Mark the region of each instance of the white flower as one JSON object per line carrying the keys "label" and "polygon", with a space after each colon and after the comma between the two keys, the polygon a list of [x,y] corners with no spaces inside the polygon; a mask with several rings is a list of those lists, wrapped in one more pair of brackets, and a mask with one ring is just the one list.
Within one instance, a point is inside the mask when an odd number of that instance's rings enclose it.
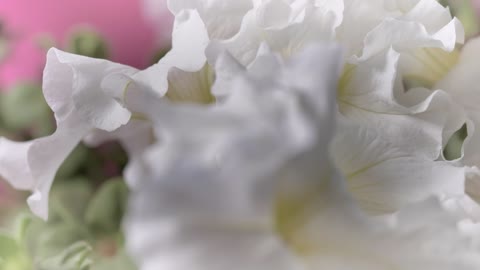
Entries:
{"label": "white flower", "polygon": [[[136,97],[143,100],[143,113],[153,120],[157,136],[162,139],[134,161],[127,176],[145,180],[133,191],[125,223],[127,245],[142,270],[223,269],[463,269],[476,269],[480,264],[478,252],[456,227],[456,220],[445,213],[436,200],[428,200],[391,217],[390,223],[376,222],[365,217],[355,206],[344,187],[342,178],[331,164],[328,151],[335,115],[335,85],[340,59],[336,48],[321,46],[307,49],[284,64],[280,57],[270,54],[260,55],[249,70],[238,73],[230,84],[231,94],[223,103],[216,106],[178,105],[152,98],[147,90],[135,85],[126,93],[143,92]],[[232,58],[224,53],[218,61],[225,64],[223,57]],[[411,170],[411,164],[404,164],[404,170]]]}

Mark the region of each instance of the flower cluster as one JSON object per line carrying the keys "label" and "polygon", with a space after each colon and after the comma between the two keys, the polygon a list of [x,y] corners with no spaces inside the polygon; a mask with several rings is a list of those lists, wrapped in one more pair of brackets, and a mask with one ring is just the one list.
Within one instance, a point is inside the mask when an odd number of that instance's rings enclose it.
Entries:
{"label": "flower cluster", "polygon": [[112,140],[118,140],[130,157],[124,175],[130,190],[123,224],[127,249],[140,270],[311,269],[480,269],[480,172],[477,168],[480,164],[480,95],[475,68],[480,58],[480,39],[466,40],[462,24],[435,0],[169,0],[167,6],[175,18],[172,35],[172,48],[156,65],[141,70],[103,60],[74,55],[55,49],[49,50],[43,80],[43,95],[55,115],[57,129],[52,135],[25,142],[16,142],[0,137],[0,174],[15,188],[32,191],[27,203],[35,214],[47,220],[49,192],[57,169],[80,141],[93,146]]}

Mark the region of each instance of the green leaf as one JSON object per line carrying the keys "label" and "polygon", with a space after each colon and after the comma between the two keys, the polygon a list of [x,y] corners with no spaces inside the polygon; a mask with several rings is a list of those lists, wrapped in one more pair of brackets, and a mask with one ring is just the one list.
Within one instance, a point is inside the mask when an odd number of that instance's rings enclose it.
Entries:
{"label": "green leaf", "polygon": [[25,252],[21,248],[18,243],[14,237],[9,235],[0,233],[0,269],[5,270],[31,270],[31,262]]}
{"label": "green leaf", "polygon": [[59,254],[51,258],[46,259],[42,261],[38,264],[36,269],[41,270],[89,270],[92,263],[91,257],[92,255],[92,248],[85,242],[81,241],[73,244]]}
{"label": "green leaf", "polygon": [[108,48],[107,44],[100,34],[93,29],[89,28],[80,28],[73,32],[68,39],[68,45],[66,50],[73,53],[82,55],[90,57],[108,59]]}
{"label": "green leaf", "polygon": [[0,113],[5,127],[11,131],[19,131],[27,129],[29,130],[32,136],[37,137],[50,134],[54,129],[52,113],[44,99],[42,91],[39,85],[25,83],[21,83],[10,89],[1,95],[0,100]]}
{"label": "green leaf", "polygon": [[24,214],[22,213],[16,218],[15,223],[15,234],[16,240],[18,243],[22,243],[24,241],[27,234],[27,231],[31,224],[32,224],[33,218],[30,214]]}
{"label": "green leaf", "polygon": [[463,3],[458,6],[458,7],[455,12],[455,16],[457,16],[462,23],[464,27],[466,36],[468,37],[472,37],[479,33],[479,25],[480,21],[475,12],[475,8],[472,5],[471,1],[467,0],[463,0],[458,2]]}
{"label": "green leaf", "polygon": [[466,124],[465,124],[457,131],[456,131],[448,141],[444,149],[444,155],[447,160],[454,160],[460,158],[462,154],[462,150],[464,141],[468,134]]}
{"label": "green leaf", "polygon": [[478,1],[476,0],[444,0],[439,2],[443,5],[450,8],[452,15],[458,18],[461,22],[465,30],[465,34],[467,38],[476,36],[479,32],[480,21],[476,13],[476,9],[473,5],[473,1]]}
{"label": "green leaf", "polygon": [[26,244],[29,253],[32,257],[37,259],[48,258],[61,252],[67,247],[77,242],[91,239],[90,235],[82,225],[66,224],[41,224],[41,219],[37,223],[30,227],[26,240]]}
{"label": "green leaf", "polygon": [[48,222],[39,219],[35,219],[27,231],[27,246],[31,255],[37,258],[46,258],[58,253],[70,245],[81,240],[91,241],[93,238],[83,220],[86,207],[92,195],[92,188],[86,179],[78,178],[67,181],[55,183],[50,196],[50,214]]}
{"label": "green leaf", "polygon": [[124,181],[118,177],[110,180],[104,184],[96,194],[89,204],[85,216],[85,220],[88,226],[96,233],[113,233],[119,231],[122,218],[125,211],[128,194],[128,189]]}
{"label": "green leaf", "polygon": [[71,153],[63,163],[57,172],[56,178],[66,178],[74,176],[78,171],[86,162],[89,150],[83,144],[79,144]]}
{"label": "green leaf", "polygon": [[14,256],[20,251],[18,244],[15,238],[9,235],[0,233],[0,258],[1,258],[3,262]]}
{"label": "green leaf", "polygon": [[93,190],[87,178],[77,177],[79,178],[70,178],[65,181],[57,182],[55,183],[50,196],[51,197],[50,210],[49,224],[56,223],[73,223],[79,225],[82,223],[88,203],[93,195]]}

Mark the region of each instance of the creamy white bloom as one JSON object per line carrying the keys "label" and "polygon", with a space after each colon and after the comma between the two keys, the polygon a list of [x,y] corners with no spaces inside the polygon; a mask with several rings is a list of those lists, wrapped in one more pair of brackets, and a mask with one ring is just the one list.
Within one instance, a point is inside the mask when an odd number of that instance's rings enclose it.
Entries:
{"label": "creamy white bloom", "polygon": [[[438,160],[448,139],[464,122],[469,113],[458,109],[461,103],[441,90],[431,92],[426,87],[405,89],[404,84],[418,74],[429,80],[436,80],[447,73],[432,66],[438,60],[432,53],[450,58],[457,43],[464,41],[461,27],[448,11],[433,0],[391,1],[363,1],[277,0],[231,1],[171,0],[168,5],[175,18],[171,51],[158,63],[142,71],[104,61],[75,56],[55,50],[50,51],[45,76],[44,93],[56,116],[58,129],[52,136],[21,144],[0,138],[0,174],[16,187],[33,191],[29,203],[35,213],[46,218],[48,193],[56,171],[73,147],[83,139],[92,146],[116,138],[126,149],[131,160],[125,175],[134,191],[133,208],[161,200],[167,212],[175,208],[162,198],[151,198],[150,191],[169,183],[168,178],[203,177],[215,188],[235,193],[221,182],[242,167],[242,173],[231,178],[246,178],[247,182],[238,181],[239,188],[259,188],[254,180],[266,177],[268,185],[276,187],[277,178],[305,178],[293,187],[300,188],[300,197],[311,188],[315,191],[318,183],[311,185],[312,179],[324,174],[325,183],[344,181],[352,197],[370,214],[392,213],[435,195],[464,202],[466,174],[470,176],[467,188],[470,194],[477,194],[478,181],[473,170]],[[290,236],[291,231],[283,232],[280,242],[272,218],[272,203],[282,205],[282,199],[266,195],[259,204],[246,192],[236,199],[248,205],[245,215],[258,215],[267,220],[268,230],[261,235],[269,243],[273,242],[285,259],[272,262],[291,267],[296,260],[290,251],[304,248],[303,240],[285,245],[281,242]],[[313,42],[334,40],[344,44],[346,55],[342,58],[335,49],[306,50]],[[147,207],[145,211],[131,212],[133,225],[147,214],[156,220],[156,208]],[[334,116],[337,111],[343,119],[329,149]],[[322,187],[320,192],[335,201],[335,191]],[[141,247],[135,252],[147,266],[149,262]],[[253,205],[269,209],[259,214],[252,210]],[[183,190],[185,183],[180,180],[171,187]],[[198,207],[214,207],[209,200],[204,206],[198,201]],[[338,77],[340,63],[347,64]],[[133,240],[138,229],[131,225]],[[452,84],[446,74],[444,85]],[[186,175],[176,176],[183,167]],[[330,149],[333,157],[331,162],[327,155]],[[336,176],[335,166],[343,177]],[[469,120],[470,132],[475,124]],[[150,183],[162,177],[161,183]],[[224,222],[235,224],[237,219]],[[338,88],[334,83],[340,76]]]}
{"label": "creamy white bloom", "polygon": [[[331,164],[328,152],[335,115],[335,86],[340,58],[335,48],[321,46],[307,49],[284,64],[280,57],[270,54],[260,55],[251,68],[239,73],[230,84],[232,94],[223,103],[216,106],[178,105],[150,98],[150,94],[139,86],[130,89],[127,94],[140,91],[145,116],[153,120],[157,136],[163,138],[134,161],[127,176],[145,180],[133,192],[125,222],[127,245],[142,270],[223,269],[455,269],[475,269],[480,265],[479,250],[460,234],[455,220],[442,209],[436,200],[428,200],[391,217],[389,223],[369,221],[355,206],[344,186],[342,178]],[[229,54],[220,56],[231,60]],[[218,60],[224,64],[228,60]]]}

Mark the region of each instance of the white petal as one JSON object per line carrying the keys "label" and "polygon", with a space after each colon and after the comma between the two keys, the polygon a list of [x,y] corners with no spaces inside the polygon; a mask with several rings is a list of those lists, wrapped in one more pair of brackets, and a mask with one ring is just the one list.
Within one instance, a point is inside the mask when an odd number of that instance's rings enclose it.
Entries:
{"label": "white petal", "polygon": [[440,48],[447,51],[452,51],[457,43],[459,36],[463,35],[458,28],[459,22],[455,19],[445,26],[439,31],[433,34],[429,34],[423,25],[417,22],[405,21],[394,19],[386,19],[365,37],[363,54],[359,59],[366,59],[392,46],[396,50],[400,52],[422,47],[431,47]]}
{"label": "white petal", "polygon": [[136,74],[133,78],[137,83],[141,83],[146,87],[150,87],[160,96],[164,96],[168,89],[168,73],[174,67],[187,72],[195,72],[203,68],[206,63],[205,51],[210,40],[204,24],[197,11],[193,10],[183,10],[176,16],[173,30],[172,39],[172,50],[167,53],[159,62],[143,71]]}
{"label": "white petal", "polygon": [[[345,176],[349,190],[367,212],[374,214],[390,213],[401,209],[403,206],[423,200],[433,195],[447,194],[452,196],[463,195],[465,191],[465,169],[455,167],[451,164],[439,161],[435,161],[436,157],[422,154],[418,140],[418,131],[407,125],[403,126],[393,123],[374,124],[358,126],[351,123],[343,122],[338,129],[332,148],[335,163]],[[390,126],[395,126],[394,130],[403,130],[402,134],[389,132]]]}
{"label": "white petal", "polygon": [[207,1],[197,0],[168,0],[168,6],[171,12],[176,16],[181,12],[185,10],[192,9],[197,11],[205,24],[208,32],[211,39],[225,39],[231,37],[238,31],[244,15],[249,10],[254,6],[251,0],[244,0],[240,1],[236,0],[211,0]]}
{"label": "white petal", "polygon": [[340,112],[348,118],[367,125],[374,123],[381,125],[385,123],[391,123],[386,131],[393,136],[401,136],[406,133],[415,134],[412,138],[412,145],[415,145],[418,154],[424,154],[433,159],[437,158],[440,154],[442,146],[446,144],[451,135],[465,123],[465,115],[455,102],[443,91],[431,91],[424,89],[412,89],[406,93],[396,93],[397,66],[400,55],[393,50],[389,49],[372,57],[347,66],[340,81],[338,101]]}
{"label": "white petal", "polygon": [[[480,204],[480,171],[477,169],[479,168],[475,168],[468,172],[466,186],[466,193],[474,200]],[[480,215],[478,217],[480,220]]]}
{"label": "white petal", "polygon": [[124,108],[116,101],[104,93],[101,88],[101,81],[107,74],[118,73],[132,75],[138,71],[132,68],[102,60],[69,54],[56,49],[50,49],[47,55],[47,63],[44,74],[44,95],[47,102],[54,112],[57,119],[63,119],[71,111],[89,123],[93,127],[109,131],[113,130],[127,123],[130,118],[130,112]]}
{"label": "white petal", "polygon": [[[426,28],[428,33],[434,33],[440,30],[452,20],[452,17],[449,8],[446,8],[439,3],[438,1],[434,0],[416,0],[411,8],[404,6],[403,10],[410,10],[402,16],[402,20],[415,21],[420,23]],[[457,42],[463,42],[463,36],[459,36]],[[463,30],[460,28],[458,33],[460,34]],[[401,5],[403,1],[396,1]]]}
{"label": "white petal", "polygon": [[386,17],[389,13],[386,12],[384,5],[385,5],[384,0],[372,0],[368,1],[360,0],[344,0],[345,5],[342,23],[337,29],[337,39],[346,47],[347,55],[349,56],[357,53],[361,51],[363,46],[363,42],[366,35]]}
{"label": "white petal", "polygon": [[275,1],[269,0],[271,1],[264,1],[264,4],[260,5],[258,9],[256,10],[257,22],[260,27],[268,29],[268,28],[273,29],[280,29],[285,27],[289,24],[291,20],[290,16],[292,12],[291,6],[285,1]]}
{"label": "white petal", "polygon": [[57,170],[70,153],[89,129],[88,125],[75,118],[75,116],[70,116],[63,120],[57,123],[57,130],[50,136],[33,140],[34,141],[18,143],[0,137],[0,159],[2,160],[0,167],[0,175],[15,187],[20,189],[32,191],[34,193],[28,198],[28,203],[32,211],[41,218],[47,219],[48,215],[48,202],[50,189]]}
{"label": "white petal", "polygon": [[218,57],[214,65],[216,71],[215,76],[215,81],[212,87],[211,91],[214,96],[218,99],[219,98],[226,97],[229,93],[232,87],[231,85],[237,75],[245,72],[245,67],[243,66],[227,52],[223,51]]}

